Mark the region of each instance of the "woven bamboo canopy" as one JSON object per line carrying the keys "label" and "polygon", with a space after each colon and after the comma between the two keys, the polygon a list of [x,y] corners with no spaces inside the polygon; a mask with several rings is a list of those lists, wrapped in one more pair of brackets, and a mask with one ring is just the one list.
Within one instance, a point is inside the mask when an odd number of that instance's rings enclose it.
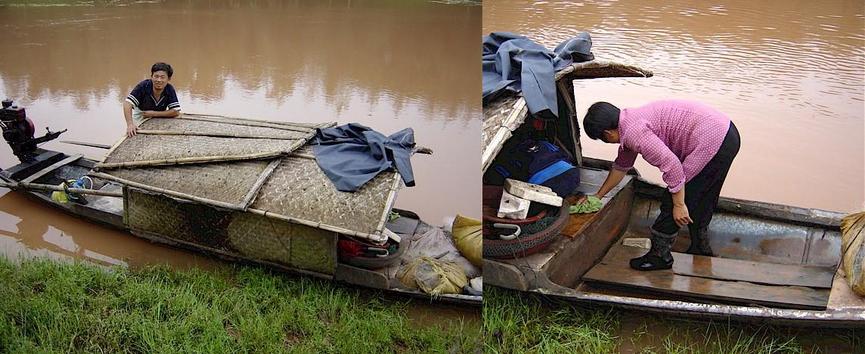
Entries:
{"label": "woven bamboo canopy", "polygon": [[[482,170],[485,171],[499,152],[506,141],[512,136],[512,132],[522,125],[525,121],[528,111],[525,100],[521,94],[506,93],[499,96],[492,101],[484,104],[483,111],[484,119],[482,129],[482,136],[484,149],[482,155]],[[559,87],[566,87],[562,82],[580,79],[614,77],[653,77],[653,72],[635,66],[604,60],[593,60],[588,62],[574,63],[556,73],[555,79]]]}
{"label": "woven bamboo canopy", "polygon": [[319,168],[307,143],[314,135],[317,128],[332,127],[335,123],[314,124],[261,121],[210,115],[186,114],[179,118],[151,118],[141,124],[137,135],[123,139],[113,146],[102,163],[97,164],[94,176],[116,181],[128,186],[176,199],[190,201],[223,209],[246,212],[289,222],[354,236],[380,240],[386,217],[401,185],[401,178],[397,172],[383,172],[354,193],[339,192]]}

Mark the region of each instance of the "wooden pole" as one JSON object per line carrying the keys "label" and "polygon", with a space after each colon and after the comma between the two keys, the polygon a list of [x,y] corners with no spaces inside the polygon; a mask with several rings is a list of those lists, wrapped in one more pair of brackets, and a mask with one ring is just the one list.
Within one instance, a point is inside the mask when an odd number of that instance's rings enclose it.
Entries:
{"label": "wooden pole", "polygon": [[87,142],[69,141],[65,140],[59,142],[69,144],[83,146],[104,149],[110,149],[112,145],[93,143]]}
{"label": "wooden pole", "polygon": [[384,208],[384,212],[377,226],[376,233],[381,234],[385,226],[389,214],[396,197],[401,181],[401,176],[398,172],[394,172],[394,178],[389,189],[385,202]]}
{"label": "wooden pole", "polygon": [[16,183],[12,183],[0,181],[0,187],[3,187],[12,189],[33,190],[56,191],[67,191],[75,194],[94,195],[114,197],[124,197],[122,192],[103,191],[99,190],[72,188],[64,188],[60,186],[54,185],[41,184],[20,182]]}
{"label": "wooden pole", "polygon": [[260,190],[263,186],[264,182],[269,178],[280,163],[282,159],[274,159],[265,169],[260,175],[256,181],[248,192],[244,199],[241,203],[245,209],[249,207],[252,203]]}
{"label": "wooden pole", "polygon": [[310,154],[302,153],[291,153],[290,156],[292,157],[296,157],[300,158],[309,159],[315,160],[315,156]]}
{"label": "wooden pole", "polygon": [[283,140],[297,140],[303,137],[285,137],[251,134],[226,133],[216,132],[198,132],[184,131],[162,130],[138,130],[136,134],[149,135],[172,135],[195,136],[217,137],[232,138],[264,139]]}
{"label": "wooden pole", "polygon": [[220,116],[203,116],[191,114],[184,114],[182,117],[174,119],[183,119],[228,124],[238,125],[242,126],[261,127],[284,130],[307,132],[311,132],[315,130],[316,126],[305,125],[297,123],[282,123],[250,120],[238,118],[228,118],[230,119],[216,118]]}
{"label": "wooden pole", "polygon": [[100,163],[96,164],[95,169],[99,170],[104,169],[131,168],[177,165],[216,162],[237,161],[263,159],[278,157],[284,153],[280,151],[269,152],[229,156],[210,156],[196,157],[176,158],[157,160],[134,161],[107,163]]}

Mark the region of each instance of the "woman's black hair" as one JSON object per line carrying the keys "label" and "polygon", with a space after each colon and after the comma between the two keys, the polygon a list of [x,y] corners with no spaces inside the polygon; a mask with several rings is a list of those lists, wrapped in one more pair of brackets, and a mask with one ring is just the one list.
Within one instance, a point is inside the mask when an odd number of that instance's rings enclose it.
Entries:
{"label": "woman's black hair", "polygon": [[597,102],[589,107],[583,121],[583,126],[586,133],[591,139],[596,140],[602,137],[605,130],[612,130],[618,128],[620,109],[613,105],[607,102]]}
{"label": "woman's black hair", "polygon": [[172,67],[168,64],[163,62],[158,62],[154,64],[153,65],[151,69],[151,75],[156,72],[159,71],[165,71],[169,79],[173,76],[173,71]]}

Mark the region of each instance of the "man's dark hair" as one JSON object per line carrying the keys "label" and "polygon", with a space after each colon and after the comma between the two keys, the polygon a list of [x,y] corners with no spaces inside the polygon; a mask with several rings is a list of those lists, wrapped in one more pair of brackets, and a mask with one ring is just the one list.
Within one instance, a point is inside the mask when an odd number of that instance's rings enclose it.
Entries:
{"label": "man's dark hair", "polygon": [[591,139],[596,140],[603,137],[604,130],[612,130],[618,128],[620,109],[613,105],[607,102],[597,102],[589,107],[583,121],[583,126],[586,133]]}
{"label": "man's dark hair", "polygon": [[156,72],[159,71],[165,71],[169,79],[173,76],[173,71],[172,67],[168,64],[163,62],[158,62],[154,64],[153,65],[151,69],[151,75]]}

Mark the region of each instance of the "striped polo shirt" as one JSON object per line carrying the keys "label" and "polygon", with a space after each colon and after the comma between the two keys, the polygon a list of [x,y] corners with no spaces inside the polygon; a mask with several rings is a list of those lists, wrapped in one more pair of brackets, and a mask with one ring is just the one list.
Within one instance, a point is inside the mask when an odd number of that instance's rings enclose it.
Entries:
{"label": "striped polo shirt", "polygon": [[180,111],[180,104],[178,100],[176,92],[173,86],[169,82],[165,87],[159,98],[153,97],[153,84],[151,79],[146,79],[137,84],[135,87],[125,99],[136,109],[142,111],[165,111],[171,109]]}

